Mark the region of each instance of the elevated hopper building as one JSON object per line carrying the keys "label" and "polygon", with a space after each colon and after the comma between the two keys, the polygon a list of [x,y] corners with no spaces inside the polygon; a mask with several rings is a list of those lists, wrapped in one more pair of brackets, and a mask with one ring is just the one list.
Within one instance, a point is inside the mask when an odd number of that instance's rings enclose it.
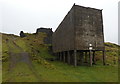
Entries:
{"label": "elevated hopper building", "polygon": [[98,51],[102,51],[103,53],[103,64],[105,64],[105,51],[104,40],[103,25],[102,10],[93,8],[86,7],[80,6],[74,4],[70,11],[68,13],[58,27],[54,33],[53,32],[52,38],[53,52],[56,53],[60,60],[64,60],[63,61],[73,65],[76,66],[83,63],[84,62],[88,62],[91,66],[94,62],[95,64],[95,52]]}

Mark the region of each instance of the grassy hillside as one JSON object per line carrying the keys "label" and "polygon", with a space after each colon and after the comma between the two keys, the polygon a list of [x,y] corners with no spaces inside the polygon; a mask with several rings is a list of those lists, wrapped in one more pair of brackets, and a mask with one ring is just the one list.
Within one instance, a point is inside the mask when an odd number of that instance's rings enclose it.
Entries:
{"label": "grassy hillside", "polygon": [[102,54],[101,52],[97,52],[96,55],[97,65],[92,66],[94,67],[84,66],[79,66],[75,67],[59,61],[53,60],[55,61],[51,61],[48,59],[55,59],[56,57],[50,54],[49,46],[51,45],[44,44],[43,40],[46,36],[46,34],[44,33],[39,33],[37,34],[27,34],[26,33],[27,37],[21,38],[17,36],[13,35],[6,34],[2,34],[2,57],[3,63],[2,70],[3,68],[2,77],[3,75],[2,81],[5,82],[114,82],[118,81],[118,50],[119,46],[115,44],[109,43],[105,43],[106,52],[107,60],[107,65],[105,66],[102,65]]}

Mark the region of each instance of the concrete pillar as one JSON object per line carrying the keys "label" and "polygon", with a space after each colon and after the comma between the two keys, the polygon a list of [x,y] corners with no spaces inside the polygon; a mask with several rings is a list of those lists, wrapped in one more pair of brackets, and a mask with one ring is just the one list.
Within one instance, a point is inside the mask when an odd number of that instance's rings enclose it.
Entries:
{"label": "concrete pillar", "polygon": [[89,55],[90,59],[90,65],[91,67],[93,62],[92,59],[92,51],[90,49],[90,55],[89,53],[90,57]]}
{"label": "concrete pillar", "polygon": [[103,51],[103,65],[106,65],[106,58],[105,51]]}
{"label": "concrete pillar", "polygon": [[60,61],[62,61],[62,53],[60,51],[59,55],[60,57]]}
{"label": "concrete pillar", "polygon": [[59,60],[59,51],[57,54],[57,60]]}
{"label": "concrete pillar", "polygon": [[65,52],[63,52],[63,60],[65,63]]}
{"label": "concrete pillar", "polygon": [[74,50],[74,66],[77,66],[77,50]]}
{"label": "concrete pillar", "polygon": [[93,51],[93,64],[96,64],[95,55],[95,51]]}
{"label": "concrete pillar", "polygon": [[60,55],[58,51],[58,60],[60,60]]}
{"label": "concrete pillar", "polygon": [[85,54],[85,63],[88,63],[88,56],[86,51]]}
{"label": "concrete pillar", "polygon": [[70,50],[69,52],[70,56],[70,64],[74,63],[72,62],[73,60],[73,54]]}
{"label": "concrete pillar", "polygon": [[64,55],[63,57],[64,53],[62,52],[61,51],[62,56],[62,60],[60,61],[63,61],[63,59]]}
{"label": "concrete pillar", "polygon": [[80,65],[83,65],[84,59],[84,52],[82,51],[79,52],[80,54],[79,53],[80,57],[79,55]]}
{"label": "concrete pillar", "polygon": [[70,64],[70,53],[71,52],[67,51],[67,58],[68,62],[67,60],[68,64]]}

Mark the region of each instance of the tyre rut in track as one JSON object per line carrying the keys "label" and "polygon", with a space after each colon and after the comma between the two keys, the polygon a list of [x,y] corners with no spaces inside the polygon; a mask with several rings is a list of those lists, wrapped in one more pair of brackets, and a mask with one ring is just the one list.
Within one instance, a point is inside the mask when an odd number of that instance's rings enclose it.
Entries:
{"label": "tyre rut in track", "polygon": [[[29,68],[38,80],[38,81],[42,79],[41,78],[40,75],[38,75],[34,67],[30,58],[30,54],[28,52],[24,52],[21,47],[19,47],[13,40],[12,42],[16,48],[14,49],[18,49],[21,51],[17,53],[12,52],[11,46],[10,48],[8,44],[9,49],[10,53],[9,51],[10,55],[10,56],[9,60],[10,62],[9,69],[9,73],[11,73],[18,63],[22,62],[27,64]],[[22,67],[21,66],[21,68],[22,68]],[[9,81],[10,81],[10,80],[9,79]]]}

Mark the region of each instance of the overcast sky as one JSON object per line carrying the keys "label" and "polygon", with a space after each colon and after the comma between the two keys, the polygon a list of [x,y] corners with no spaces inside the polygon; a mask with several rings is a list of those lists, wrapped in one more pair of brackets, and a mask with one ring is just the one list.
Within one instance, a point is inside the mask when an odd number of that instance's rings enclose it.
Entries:
{"label": "overcast sky", "polygon": [[120,0],[0,0],[0,29],[1,27],[0,32],[8,33],[13,34],[19,35],[19,32],[22,31],[30,33],[35,33],[37,28],[44,27],[49,28],[53,28],[53,31],[56,30],[56,29],[67,13],[70,10],[74,3],[77,5],[78,5],[95,8],[99,9],[103,9],[103,16],[105,39],[106,42],[118,43],[118,1]]}

